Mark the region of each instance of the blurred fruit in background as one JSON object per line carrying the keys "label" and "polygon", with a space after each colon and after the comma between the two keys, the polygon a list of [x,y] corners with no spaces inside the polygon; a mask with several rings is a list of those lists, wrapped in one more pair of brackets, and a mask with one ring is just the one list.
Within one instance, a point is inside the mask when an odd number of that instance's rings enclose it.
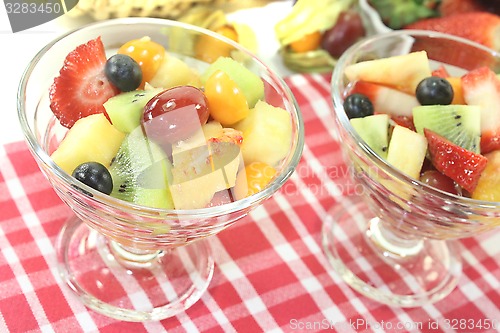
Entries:
{"label": "blurred fruit in background", "polygon": [[[243,9],[263,6],[273,1],[271,0],[151,0],[146,1],[140,0],[80,0],[76,6],[67,14],[72,17],[78,17],[87,16],[94,20],[101,20],[124,17],[151,17],[171,19],[199,26],[211,30],[237,42],[253,52],[257,52],[258,45],[254,31],[247,25],[227,20],[226,14]],[[215,44],[207,38],[201,38],[194,45],[188,41],[189,46],[200,54],[202,49],[207,62],[211,62],[219,56],[228,56],[231,50],[227,45]]]}
{"label": "blurred fruit in background", "polygon": [[281,47],[279,51],[285,65],[292,70],[299,72],[326,72],[331,70],[336,62],[336,58],[348,47],[365,35],[365,30],[358,10],[354,9],[357,1],[351,0],[296,0],[289,14],[275,25],[275,33]]}
{"label": "blurred fruit in background", "polygon": [[[185,14],[178,18],[179,21],[208,29],[224,36],[236,42],[245,47],[252,52],[256,53],[258,50],[258,45],[255,33],[248,25],[228,20],[224,11],[220,9],[215,10],[211,7],[207,6],[196,6],[187,11]],[[198,59],[211,63],[221,56],[230,56],[234,49],[227,44],[215,40],[206,36],[202,36],[195,41],[193,46],[194,52]]]}
{"label": "blurred fruit in background", "polygon": [[447,33],[474,41],[500,52],[500,16],[487,12],[461,12],[452,15],[425,19],[413,23],[404,27],[408,29],[416,29],[429,30]]}
{"label": "blurred fruit in background", "polygon": [[201,6],[206,6],[210,7],[214,10],[222,9],[226,13],[241,9],[262,6],[273,0],[173,0],[79,0],[77,5],[67,14],[74,17],[87,15],[96,20],[100,20],[124,17],[151,17],[164,18],[176,20],[193,8]]}
{"label": "blurred fruit in background", "polygon": [[284,64],[290,69],[297,72],[328,72],[332,70],[341,54],[350,46],[366,35],[398,29],[413,29],[432,30],[452,34],[475,41],[496,50],[500,50],[500,0],[296,0],[290,13],[275,25],[275,31],[280,47],[279,51]]}
{"label": "blurred fruit in background", "polygon": [[441,0],[438,8],[439,16],[448,16],[460,13],[473,12],[488,12],[493,14],[500,15],[500,1],[496,0]]}

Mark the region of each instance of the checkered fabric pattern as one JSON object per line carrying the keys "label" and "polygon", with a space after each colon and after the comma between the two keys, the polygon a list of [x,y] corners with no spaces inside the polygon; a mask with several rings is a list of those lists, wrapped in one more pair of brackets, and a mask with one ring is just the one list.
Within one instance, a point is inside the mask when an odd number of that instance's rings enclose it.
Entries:
{"label": "checkered fabric pattern", "polygon": [[292,75],[287,80],[301,107],[305,121],[306,143],[302,159],[296,173],[280,192],[249,216],[239,221],[234,226],[209,239],[215,255],[216,269],[208,290],[196,304],[180,315],[159,322],[137,323],[121,322],[98,314],[84,307],[61,282],[56,268],[55,240],[60,228],[71,213],[56,195],[42,175],[23,141],[0,147],[0,332],[168,332],[261,332],[289,332],[293,331],[312,332],[328,328],[340,332],[500,332],[500,235],[498,231],[460,241],[459,246],[464,262],[463,272],[457,288],[444,300],[434,304],[410,309],[392,308],[367,299],[348,287],[331,268],[325,257],[321,244],[322,219],[350,186],[345,172],[327,172],[345,168],[332,125],[328,75]]}

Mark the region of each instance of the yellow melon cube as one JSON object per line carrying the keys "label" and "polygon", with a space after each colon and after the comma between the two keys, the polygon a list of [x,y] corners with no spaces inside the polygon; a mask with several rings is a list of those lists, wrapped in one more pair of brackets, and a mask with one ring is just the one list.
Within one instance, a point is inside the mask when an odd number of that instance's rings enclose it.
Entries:
{"label": "yellow melon cube", "polygon": [[260,100],[250,112],[248,116],[233,127],[243,133],[243,142],[241,147],[244,160],[246,165],[255,162],[263,162],[269,165],[274,166],[282,159],[287,156],[291,146],[293,133],[291,117],[289,113],[284,109],[270,105]]}
{"label": "yellow melon cube", "polygon": [[100,163],[106,166],[110,165],[112,159],[116,154],[125,136],[125,134],[117,130],[102,113],[99,113],[79,119],[71,128],[61,142],[58,148],[53,152],[51,156],[55,163],[67,173],[71,174],[76,167],[82,163],[91,161]]}
{"label": "yellow melon cube", "polygon": [[500,202],[500,149],[492,152],[485,155],[488,160],[486,167],[480,176],[479,181],[472,194],[473,199],[489,201],[496,202]]}

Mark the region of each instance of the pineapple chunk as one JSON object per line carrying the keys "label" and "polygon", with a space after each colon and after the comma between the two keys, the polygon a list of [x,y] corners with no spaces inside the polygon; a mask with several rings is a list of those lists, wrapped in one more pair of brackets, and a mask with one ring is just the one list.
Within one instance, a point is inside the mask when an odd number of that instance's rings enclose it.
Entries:
{"label": "pineapple chunk", "polygon": [[[388,163],[392,165],[403,173],[415,179],[420,179],[420,173],[427,150],[427,141],[425,137],[403,126],[396,125],[393,130],[391,138],[389,143],[387,159]],[[406,183],[396,178],[380,178],[379,180],[382,185],[391,192],[388,198],[398,205],[403,209],[407,211],[411,211],[411,207],[408,203],[414,194],[414,188]]]}
{"label": "pineapple chunk", "polygon": [[394,127],[388,149],[387,161],[392,165],[403,173],[415,179],[419,179],[424,160],[426,156],[427,148],[427,141],[425,137],[405,127],[398,125]]}
{"label": "pineapple chunk", "polygon": [[116,154],[125,136],[125,134],[117,130],[108,120],[103,113],[99,113],[82,118],[77,121],[68,132],[57,149],[53,152],[51,156],[55,163],[68,174],[72,174],[73,170],[82,163],[91,161],[98,162],[108,167],[112,159]]}
{"label": "pineapple chunk", "polygon": [[429,62],[426,51],[419,51],[406,54],[384,58],[360,62],[346,67],[345,74],[349,81],[353,82],[358,81],[366,81],[374,83],[383,84],[394,87],[411,94],[414,94],[418,83],[425,78],[431,76],[431,71]]}
{"label": "pineapple chunk", "polygon": [[272,106],[265,102],[259,101],[250,111],[248,116],[233,127],[243,133],[243,142],[241,147],[244,160],[246,165],[255,162],[263,162],[269,165],[274,166],[282,159],[287,156],[291,146],[292,140],[292,123],[290,115],[287,111],[281,108]]}
{"label": "pineapple chunk", "polygon": [[148,83],[153,87],[166,89],[182,85],[189,85],[197,87],[201,87],[201,82],[199,74],[180,59],[167,53],[166,53],[156,73]]}

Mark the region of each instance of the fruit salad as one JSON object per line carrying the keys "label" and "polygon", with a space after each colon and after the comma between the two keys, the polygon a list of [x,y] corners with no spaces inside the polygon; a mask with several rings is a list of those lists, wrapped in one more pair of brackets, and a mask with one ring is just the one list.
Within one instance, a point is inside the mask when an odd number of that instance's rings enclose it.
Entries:
{"label": "fruit salad", "polygon": [[[110,53],[99,36],[77,47],[67,55],[62,66],[49,91],[50,107],[59,124],[68,130],[63,138],[50,153],[53,160],[61,169],[89,187],[112,197],[139,205],[163,209],[195,209],[214,206],[242,199],[263,190],[279,172],[280,164],[290,150],[292,139],[292,122],[289,112],[265,101],[268,88],[263,80],[242,63],[229,57],[221,56],[207,63],[205,58],[183,58],[167,51],[160,43],[146,36],[128,41]],[[92,191],[84,190],[82,185],[82,192],[92,196]]]}
{"label": "fruit salad", "polygon": [[376,154],[406,175],[435,188],[455,195],[490,201],[500,202],[500,91],[500,75],[485,66],[472,69],[457,74],[442,65],[431,62],[426,51],[414,51],[407,54],[365,61],[347,66],[344,73],[349,82],[345,92],[344,109],[355,131]]}

